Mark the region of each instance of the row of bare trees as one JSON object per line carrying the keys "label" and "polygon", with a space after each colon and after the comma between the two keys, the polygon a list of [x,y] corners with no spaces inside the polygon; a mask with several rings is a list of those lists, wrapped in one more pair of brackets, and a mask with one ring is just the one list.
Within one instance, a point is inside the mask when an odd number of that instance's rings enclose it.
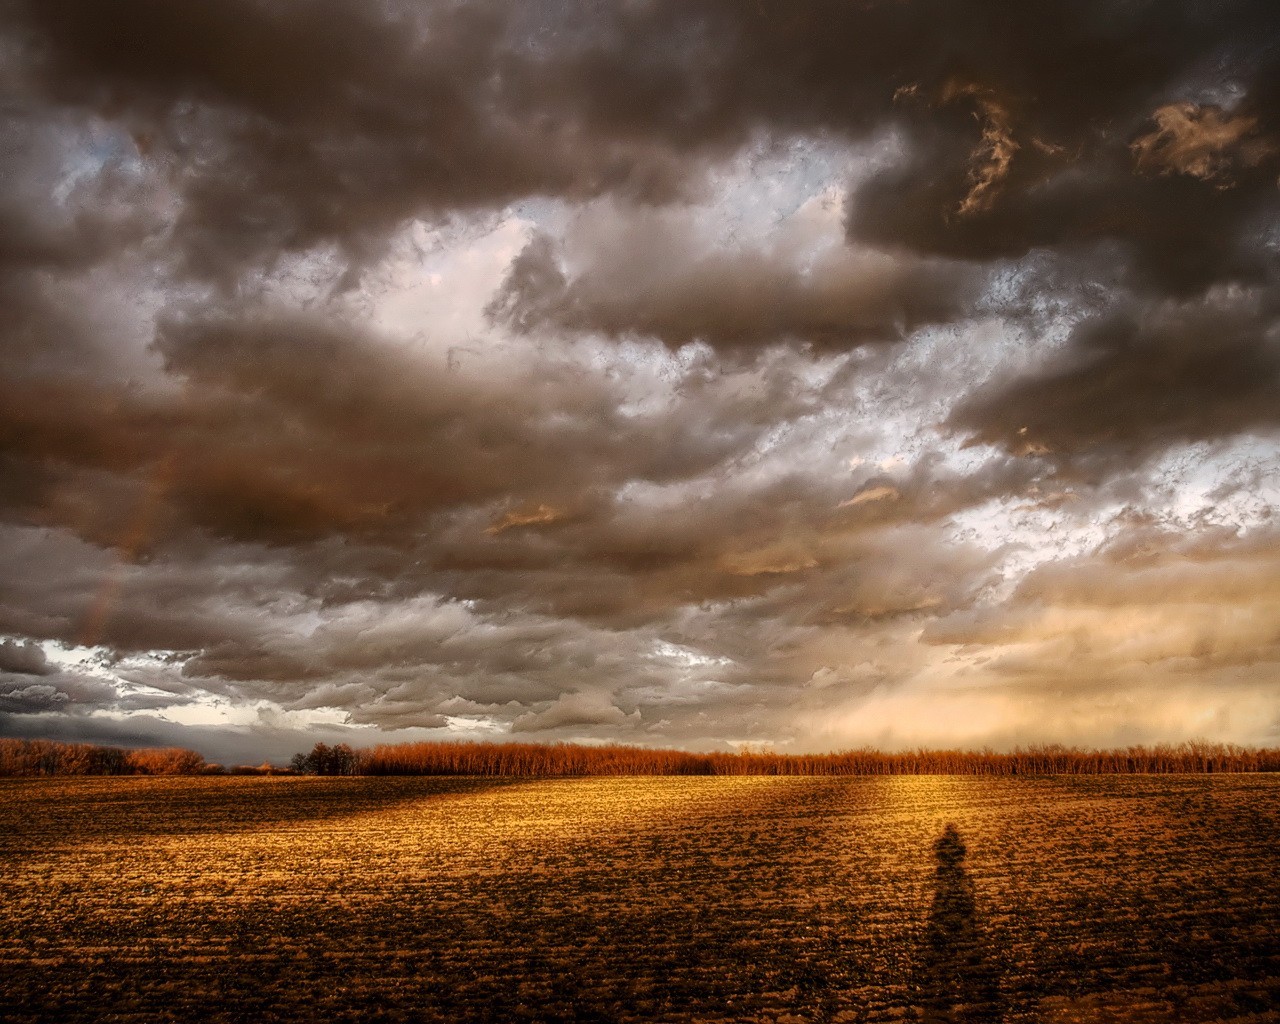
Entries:
{"label": "row of bare trees", "polygon": [[[1027,747],[1010,752],[947,750],[891,752],[863,749],[824,754],[782,754],[758,751],[700,753],[619,745],[451,742],[421,742],[354,749],[346,744],[316,744],[308,754],[296,754],[289,767],[293,772],[322,775],[593,776],[671,775],[972,775],[993,776],[1280,772],[1280,750],[1201,742],[1095,750],[1055,746]],[[155,775],[193,775],[225,771],[193,751],[176,748],[129,749],[38,740],[0,739],[0,776]],[[262,774],[278,771],[267,766],[231,770]]]}
{"label": "row of bare trees", "polygon": [[331,775],[346,775],[369,774],[360,770],[360,755],[347,744],[339,744],[331,746],[321,742],[316,744],[308,754],[299,753],[294,755],[289,766],[292,771],[304,774]]}
{"label": "row of bare trees", "polygon": [[717,770],[718,764],[736,758],[731,754],[702,754],[619,745],[587,746],[572,744],[449,742],[422,742],[377,746],[357,751],[359,774],[380,775],[576,776],[683,775],[728,774]]}
{"label": "row of bare trees", "polygon": [[1201,742],[1095,750],[1052,745],[1021,748],[1011,752],[944,750],[893,752],[863,749],[826,754],[782,754],[766,752],[697,753],[616,745],[586,746],[571,744],[440,742],[382,745],[351,752],[355,762],[341,774],[390,775],[575,776],[594,775],[920,775],[928,774],[1001,776],[1187,773],[1232,773],[1280,771],[1280,750]]}
{"label": "row of bare trees", "polygon": [[124,749],[115,747],[41,740],[0,739],[0,776],[160,775],[180,775],[203,774],[211,770],[204,758],[196,752],[179,748]]}

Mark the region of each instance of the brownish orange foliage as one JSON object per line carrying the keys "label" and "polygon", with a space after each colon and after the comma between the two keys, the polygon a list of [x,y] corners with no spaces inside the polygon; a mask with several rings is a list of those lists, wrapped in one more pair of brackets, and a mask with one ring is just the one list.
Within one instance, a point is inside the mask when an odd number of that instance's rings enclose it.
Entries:
{"label": "brownish orange foliage", "polygon": [[919,749],[900,753],[863,749],[824,754],[783,754],[751,751],[700,753],[619,745],[589,746],[566,744],[446,742],[422,742],[379,746],[356,751],[352,774],[375,775],[575,776],[640,775],[777,775],[800,776],[939,775],[976,775],[991,776],[1251,772],[1280,770],[1280,750],[1201,742],[1096,750],[1041,745],[1009,752]]}
{"label": "brownish orange foliage", "polygon": [[205,759],[196,752],[179,748],[130,749],[42,740],[0,739],[0,776],[153,775],[180,775],[201,774],[209,771]]}
{"label": "brownish orange foliage", "polygon": [[126,751],[126,761],[135,774],[158,775],[181,775],[198,774],[204,771],[206,763],[201,755],[193,751],[180,748],[151,748]]}

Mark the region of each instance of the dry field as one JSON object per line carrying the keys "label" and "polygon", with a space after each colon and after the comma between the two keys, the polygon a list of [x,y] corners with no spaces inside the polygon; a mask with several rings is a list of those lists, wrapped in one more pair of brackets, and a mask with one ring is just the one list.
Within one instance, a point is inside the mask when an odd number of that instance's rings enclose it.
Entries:
{"label": "dry field", "polygon": [[1262,776],[1027,778],[613,778],[546,780],[264,778],[0,780],[0,1020],[45,1021],[897,1021],[1280,1021],[1280,778]]}

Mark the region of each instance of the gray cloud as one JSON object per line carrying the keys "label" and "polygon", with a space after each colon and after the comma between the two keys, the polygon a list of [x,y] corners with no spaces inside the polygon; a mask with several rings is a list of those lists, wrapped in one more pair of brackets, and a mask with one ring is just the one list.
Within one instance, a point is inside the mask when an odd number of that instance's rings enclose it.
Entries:
{"label": "gray cloud", "polygon": [[1086,319],[1075,328],[1063,350],[1037,371],[997,381],[962,400],[952,411],[948,423],[974,440],[1000,445],[1013,453],[1037,455],[1066,466],[1094,472],[1132,465],[1178,442],[1213,441],[1252,431],[1273,433],[1280,425],[1280,298],[1273,289],[1214,291],[1199,301],[1117,302],[1110,312]]}
{"label": "gray cloud", "polygon": [[868,342],[898,341],[925,325],[962,319],[977,297],[982,279],[970,268],[943,260],[915,259],[871,251],[857,253],[845,247],[817,252],[726,251],[712,246],[675,220],[649,217],[616,225],[617,235],[594,233],[573,241],[587,261],[580,273],[568,278],[549,238],[537,236],[513,263],[509,277],[489,308],[491,316],[522,331],[556,329],[599,332],[614,337],[636,334],[656,337],[674,348],[699,340],[729,351],[799,339],[825,349],[846,349]]}
{"label": "gray cloud", "polygon": [[564,727],[607,726],[614,728],[633,726],[640,718],[638,711],[629,716],[610,701],[607,695],[582,691],[563,694],[547,707],[539,711],[526,713],[516,718],[511,727],[512,732],[540,732]]}
{"label": "gray cloud", "polygon": [[43,653],[37,646],[33,652],[31,645],[16,645],[6,640],[3,656],[7,665],[0,669],[0,711],[14,715],[33,715],[53,711],[69,714],[83,714],[95,709],[114,705],[118,696],[116,688],[107,681],[73,672],[60,671],[43,659]]}
{"label": "gray cloud", "polygon": [[53,672],[42,647],[34,643],[3,639],[0,643],[0,672],[13,675],[44,676]]}
{"label": "gray cloud", "polygon": [[[128,535],[141,515],[151,537],[189,525],[229,539],[289,544],[340,532],[401,542],[438,509],[503,500],[557,501],[629,479],[668,480],[701,472],[753,442],[765,425],[740,418],[746,403],[685,403],[673,414],[621,415],[621,389],[566,364],[516,365],[496,380],[459,376],[345,325],[310,316],[253,311],[243,316],[179,320],[161,325],[155,346],[180,388],[159,396],[58,376],[12,385],[3,415],[9,457],[18,472],[12,504],[33,506],[97,541],[136,547]],[[93,518],[78,521],[82,505]]]}

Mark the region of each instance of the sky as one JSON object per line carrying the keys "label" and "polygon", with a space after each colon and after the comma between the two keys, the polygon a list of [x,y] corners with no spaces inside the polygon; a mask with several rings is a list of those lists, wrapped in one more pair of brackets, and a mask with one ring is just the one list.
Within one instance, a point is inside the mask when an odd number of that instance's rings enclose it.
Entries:
{"label": "sky", "polygon": [[230,763],[283,759],[319,740],[357,745],[430,739],[616,742],[665,747],[796,751],[1211,741],[1280,745],[1280,7],[1272,0],[616,0],[402,3],[391,0],[2,0],[0,16],[0,736],[187,746]]}

